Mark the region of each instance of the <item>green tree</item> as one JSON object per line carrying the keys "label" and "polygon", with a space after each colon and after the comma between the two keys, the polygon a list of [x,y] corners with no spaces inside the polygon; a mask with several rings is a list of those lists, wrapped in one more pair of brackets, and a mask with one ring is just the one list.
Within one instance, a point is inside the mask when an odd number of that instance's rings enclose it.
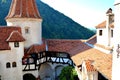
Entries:
{"label": "green tree", "polygon": [[70,66],[66,66],[68,67],[64,67],[61,72],[60,77],[59,75],[60,80],[77,80],[75,79],[77,76],[77,72],[76,72],[74,67]]}
{"label": "green tree", "polygon": [[[35,0],[37,4],[38,9],[43,20],[42,23],[42,37],[46,38],[47,39],[87,39],[94,35],[95,34],[92,30],[88,29],[81,25],[77,23],[68,17],[61,13],[55,10],[46,4],[44,3],[40,0]],[[6,25],[5,17],[7,16],[9,11],[10,5],[12,0],[1,0],[0,3],[0,25]]]}

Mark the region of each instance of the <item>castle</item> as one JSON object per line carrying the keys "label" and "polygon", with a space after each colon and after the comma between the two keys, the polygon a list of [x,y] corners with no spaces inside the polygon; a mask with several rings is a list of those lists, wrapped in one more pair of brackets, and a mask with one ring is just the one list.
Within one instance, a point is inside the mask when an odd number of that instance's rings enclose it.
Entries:
{"label": "castle", "polygon": [[36,5],[35,0],[12,0],[11,6],[8,14],[6,17],[7,26],[0,26],[0,80],[27,80],[31,75],[34,79],[39,80],[59,80],[58,78],[61,71],[63,67],[70,65],[75,67],[76,71],[77,71],[78,77],[81,80],[120,80],[119,74],[120,72],[120,36],[119,38],[120,30],[120,0],[115,0],[115,11],[113,15],[111,7],[106,13],[106,20],[96,26],[97,31],[96,35],[92,36],[90,39],[86,40],[72,40],[50,39],[42,39],[42,19],[39,13]]}

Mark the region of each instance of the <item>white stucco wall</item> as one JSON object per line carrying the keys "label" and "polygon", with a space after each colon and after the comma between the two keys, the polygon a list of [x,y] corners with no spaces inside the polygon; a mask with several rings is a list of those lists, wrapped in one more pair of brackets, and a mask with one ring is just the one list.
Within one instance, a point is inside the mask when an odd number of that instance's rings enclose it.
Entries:
{"label": "white stucco wall", "polygon": [[[97,30],[97,44],[103,45],[107,47],[112,47],[113,45],[113,37],[111,37],[110,33],[111,35],[111,31],[107,32],[109,31],[105,28],[100,28],[98,29]],[[100,37],[99,32],[101,29],[102,31],[102,35]],[[110,30],[112,30],[111,28]],[[113,32],[114,32],[114,31],[113,30]],[[109,34],[109,35],[108,36],[108,34]]]}
{"label": "white stucco wall", "polygon": [[[24,45],[22,41],[20,44],[20,47],[18,48],[13,48],[13,46],[11,42],[10,45],[12,47],[11,50],[4,50],[2,51],[1,49],[0,54],[0,60],[1,58],[0,63],[0,70],[1,80],[22,80],[22,65],[21,58],[22,60],[21,56],[23,55],[23,45]],[[11,66],[10,68],[6,68],[6,63],[9,62],[10,62]],[[17,63],[17,67],[12,67],[12,63],[15,62]]]}
{"label": "white stucco wall", "polygon": [[85,62],[83,62],[82,65],[82,75],[81,80],[88,80],[87,70],[85,64]]}
{"label": "white stucco wall", "polygon": [[98,80],[98,72],[96,71],[90,71],[92,72],[88,72],[88,80]]}
{"label": "white stucco wall", "polygon": [[75,65],[75,69],[77,73],[79,80],[82,80],[82,73],[78,67],[76,66]]}
{"label": "white stucco wall", "polygon": [[88,73],[85,63],[85,61],[83,61],[82,66],[82,78],[81,76],[80,80],[98,80],[98,72],[96,71],[89,71]]}
{"label": "white stucco wall", "polygon": [[[115,18],[114,27],[115,25],[114,32],[114,50],[113,57],[112,70],[112,80],[120,80],[120,74],[119,76],[120,72],[120,56],[117,57],[118,52],[116,51],[119,50],[120,51],[118,48],[118,44],[120,44],[120,2],[119,4],[120,0],[115,0],[116,2],[114,3],[118,5],[115,5],[115,11],[114,9],[115,16],[114,20]],[[117,2],[118,2],[118,3],[117,4]],[[120,54],[119,53],[119,55],[120,55]]]}
{"label": "white stucco wall", "polygon": [[[10,26],[17,26],[21,27],[22,31],[22,34],[25,39],[26,39],[25,43],[25,47],[28,47],[34,44],[42,44],[42,25],[41,27],[42,23],[42,19],[37,19],[23,18],[19,19],[21,18],[17,18],[15,19],[7,19],[6,22],[7,20],[7,25]],[[29,32],[27,35],[25,32],[25,28],[29,28]]]}

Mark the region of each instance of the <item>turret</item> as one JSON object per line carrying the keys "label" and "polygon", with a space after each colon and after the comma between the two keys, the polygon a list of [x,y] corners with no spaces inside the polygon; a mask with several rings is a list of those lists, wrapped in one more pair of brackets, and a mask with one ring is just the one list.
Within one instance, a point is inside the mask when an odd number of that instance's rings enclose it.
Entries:
{"label": "turret", "polygon": [[42,30],[41,32],[42,28],[41,30],[42,19],[38,11],[35,0],[12,0],[12,3],[10,8],[9,13],[6,18],[7,26],[20,26],[21,28],[23,37],[26,39],[25,43],[25,47],[29,47],[34,44],[42,44]]}
{"label": "turret", "polygon": [[113,9],[109,8],[106,13],[106,20],[101,23],[100,24],[96,26],[97,32],[97,44],[103,45],[107,47],[112,47],[113,45],[113,31],[114,25],[113,27],[114,17],[114,13],[113,15],[112,10]]}
{"label": "turret", "polygon": [[112,42],[113,34],[113,29],[110,25],[113,23],[114,19],[114,13],[113,15],[112,10],[113,9],[109,8],[106,13],[106,32],[105,30],[106,34],[106,39],[104,40],[108,40],[106,42],[108,47],[109,46],[113,46]]}

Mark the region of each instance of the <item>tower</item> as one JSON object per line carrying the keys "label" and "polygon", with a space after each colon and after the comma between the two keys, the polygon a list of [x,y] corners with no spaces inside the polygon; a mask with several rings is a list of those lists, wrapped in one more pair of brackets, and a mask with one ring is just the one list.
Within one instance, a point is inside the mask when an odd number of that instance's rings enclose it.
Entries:
{"label": "tower", "polygon": [[114,3],[115,10],[114,15],[115,13],[114,22],[114,27],[115,25],[114,30],[114,48],[113,57],[112,70],[112,80],[120,80],[120,75],[119,77],[120,71],[120,34],[119,36],[120,32],[120,0],[115,0],[115,5]]}
{"label": "tower", "polygon": [[42,44],[42,30],[41,32],[42,28],[41,30],[42,19],[39,13],[36,5],[35,0],[12,0],[12,3],[10,8],[9,13],[6,18],[7,26],[17,26],[21,27],[23,37],[26,39],[25,44],[26,49],[28,47],[29,47],[34,44]]}
{"label": "tower", "polygon": [[106,40],[105,38],[106,42],[106,45],[110,47],[111,46],[112,47],[113,46],[112,42],[113,34],[113,27],[111,26],[114,20],[113,17],[114,19],[114,14],[112,13],[112,9],[110,7],[106,13],[106,32],[105,30],[106,34],[105,37],[106,35]]}
{"label": "tower", "polygon": [[112,47],[113,46],[113,42],[112,44],[113,40],[113,26],[112,26],[114,19],[113,20],[114,16],[114,13],[113,15],[112,10],[113,9],[109,8],[106,13],[106,20],[103,22],[96,26],[97,30],[97,44],[99,44],[103,45],[107,47]]}

